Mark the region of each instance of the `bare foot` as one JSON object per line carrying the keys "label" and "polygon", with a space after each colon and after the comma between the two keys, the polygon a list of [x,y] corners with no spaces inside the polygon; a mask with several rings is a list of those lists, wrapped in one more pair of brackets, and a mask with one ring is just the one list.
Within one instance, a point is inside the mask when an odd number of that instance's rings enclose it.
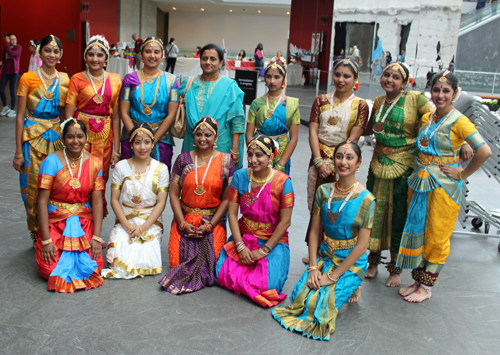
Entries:
{"label": "bare foot", "polygon": [[378,265],[375,265],[369,264],[365,275],[365,278],[373,278],[377,275],[378,269]]}
{"label": "bare foot", "polygon": [[423,286],[419,286],[418,290],[407,296],[404,299],[409,302],[414,303],[419,303],[423,302],[423,301],[431,298],[431,292],[426,290]]}
{"label": "bare foot", "polygon": [[413,293],[418,290],[419,284],[415,283],[413,285],[403,288],[402,287],[399,291],[399,294],[404,297],[405,297]]}
{"label": "bare foot", "polygon": [[362,286],[360,285],[353,293],[350,297],[349,302],[350,303],[357,303],[361,295],[361,290]]}
{"label": "bare foot", "polygon": [[36,243],[34,240],[32,247],[36,250]]}
{"label": "bare foot", "polygon": [[400,274],[396,274],[390,273],[390,275],[387,281],[386,286],[389,287],[399,287],[401,284],[401,278]]}
{"label": "bare foot", "polygon": [[302,262],[307,265],[307,264],[311,263],[309,261],[309,256],[304,257],[302,258]]}

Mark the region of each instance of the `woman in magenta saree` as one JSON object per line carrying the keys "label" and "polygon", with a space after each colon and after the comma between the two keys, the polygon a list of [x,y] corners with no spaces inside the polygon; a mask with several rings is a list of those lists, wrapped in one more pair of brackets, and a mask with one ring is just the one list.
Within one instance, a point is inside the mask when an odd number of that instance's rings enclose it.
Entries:
{"label": "woman in magenta saree", "polygon": [[[285,174],[268,166],[277,153],[274,143],[268,136],[259,136],[250,142],[248,148],[248,162],[251,168],[238,170],[233,177],[228,195],[228,211],[229,223],[233,235],[221,251],[216,267],[216,278],[219,285],[233,291],[238,295],[244,294],[263,307],[271,307],[281,302],[286,296],[281,291],[287,278],[290,261],[290,255],[287,229],[290,225],[292,209],[294,205],[294,193],[290,178]],[[238,207],[243,216],[237,221]]]}

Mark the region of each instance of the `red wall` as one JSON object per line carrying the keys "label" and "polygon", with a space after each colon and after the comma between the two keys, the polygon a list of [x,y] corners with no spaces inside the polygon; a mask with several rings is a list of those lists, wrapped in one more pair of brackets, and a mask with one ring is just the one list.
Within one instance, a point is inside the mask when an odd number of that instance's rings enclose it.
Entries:
{"label": "red wall", "polygon": [[[23,49],[21,57],[20,71],[24,72],[28,70],[30,54],[29,49],[29,42],[32,38],[38,40],[47,35],[52,34],[60,38],[63,44],[63,57],[56,69],[66,72],[71,75],[82,70],[84,65],[83,60],[84,36],[82,22],[86,20],[90,22],[91,35],[103,33],[110,43],[116,43],[118,24],[118,0],[89,0],[89,13],[84,14],[80,12],[81,0],[51,0],[47,1],[33,0],[0,0],[0,31],[2,36],[0,48],[3,53],[4,42],[3,33],[14,33]],[[66,32],[69,28],[76,31],[76,42],[66,42]]]}
{"label": "red wall", "polygon": [[311,49],[312,32],[324,32],[323,41],[323,48],[318,61],[318,68],[322,71],[320,79],[321,82],[328,82],[328,73],[330,50],[331,32],[334,0],[292,0],[291,5],[289,39],[289,43],[306,50]]}

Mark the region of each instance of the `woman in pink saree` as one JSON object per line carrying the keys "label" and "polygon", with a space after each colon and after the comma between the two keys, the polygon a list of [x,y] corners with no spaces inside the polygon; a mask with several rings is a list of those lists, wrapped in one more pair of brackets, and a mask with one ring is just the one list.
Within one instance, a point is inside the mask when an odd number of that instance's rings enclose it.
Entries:
{"label": "woman in pink saree", "polygon": [[[271,168],[272,160],[277,155],[277,149],[272,139],[265,135],[254,138],[248,145],[248,161],[250,168],[238,170],[233,176],[228,195],[228,217],[232,235],[228,242],[221,251],[216,267],[216,276],[218,285],[233,291],[238,295],[244,294],[263,307],[272,307],[285,299],[286,295],[280,293],[287,279],[290,260],[290,255],[287,230],[291,223],[291,216],[294,203],[294,194],[292,184],[288,175]],[[239,207],[242,217],[237,220]]]}

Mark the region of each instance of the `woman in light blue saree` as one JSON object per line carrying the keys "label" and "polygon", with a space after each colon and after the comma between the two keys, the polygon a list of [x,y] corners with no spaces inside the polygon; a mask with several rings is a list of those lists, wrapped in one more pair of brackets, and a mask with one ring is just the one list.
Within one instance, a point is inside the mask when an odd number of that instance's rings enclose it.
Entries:
{"label": "woman in light blue saree", "polygon": [[[187,128],[181,152],[192,151],[194,142],[193,130],[196,124],[202,117],[207,116],[213,117],[219,125],[218,131],[217,150],[226,153],[230,153],[237,169],[241,168],[240,154],[243,150],[243,134],[245,130],[245,118],[243,108],[243,100],[244,94],[235,81],[219,74],[219,70],[224,62],[222,49],[213,44],[208,44],[200,50],[200,64],[204,74],[195,77],[185,95],[186,103],[186,114]],[[184,94],[189,79],[185,79],[181,86],[180,95]]]}

